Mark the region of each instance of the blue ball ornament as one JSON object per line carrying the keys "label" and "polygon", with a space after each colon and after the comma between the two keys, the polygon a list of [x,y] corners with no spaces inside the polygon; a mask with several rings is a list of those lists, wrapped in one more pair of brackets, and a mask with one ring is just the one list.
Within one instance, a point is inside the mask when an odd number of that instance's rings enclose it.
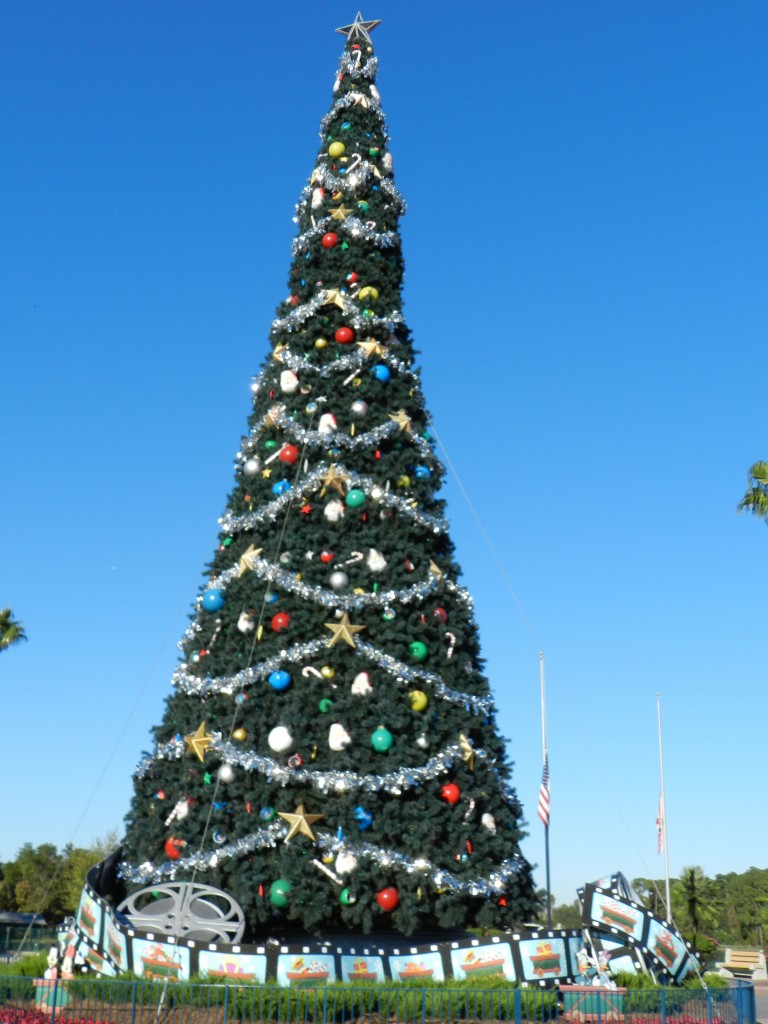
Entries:
{"label": "blue ball ornament", "polygon": [[260,817],[263,821],[268,822],[275,818],[276,814],[275,808],[271,806],[266,806],[261,809],[259,813]]}
{"label": "blue ball ornament", "polygon": [[281,480],[272,485],[272,493],[279,497],[291,489],[291,485],[289,481],[285,480]]}
{"label": "blue ball ornament", "polygon": [[419,466],[416,466],[414,471],[415,475],[418,479],[427,479],[431,477],[431,472],[429,468],[420,464]]}
{"label": "blue ball ornament", "polygon": [[224,606],[226,598],[223,590],[217,588],[208,590],[203,594],[202,603],[204,609],[209,612],[214,612],[219,610]]}
{"label": "blue ball ornament", "polygon": [[279,595],[277,591],[268,590],[265,596],[266,603],[271,604],[275,602],[279,599]]}
{"label": "blue ball ornament", "polygon": [[276,670],[271,673],[268,678],[269,685],[277,692],[281,692],[289,688],[293,679],[290,674],[283,670]]}
{"label": "blue ball ornament", "polygon": [[371,373],[374,378],[380,382],[387,383],[391,377],[391,372],[388,366],[384,364],[377,364],[372,368]]}

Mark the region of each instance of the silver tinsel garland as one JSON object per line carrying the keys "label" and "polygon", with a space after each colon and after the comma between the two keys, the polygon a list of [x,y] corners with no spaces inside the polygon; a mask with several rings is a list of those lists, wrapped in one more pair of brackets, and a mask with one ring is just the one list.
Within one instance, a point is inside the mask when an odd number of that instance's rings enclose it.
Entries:
{"label": "silver tinsel garland", "polygon": [[[350,611],[371,607],[385,607],[394,603],[406,604],[421,601],[439,589],[440,582],[437,576],[429,574],[428,578],[401,590],[386,589],[375,593],[342,593],[319,586],[309,584],[297,579],[295,573],[290,572],[268,560],[256,556],[249,559],[253,571],[257,577],[276,584],[280,590],[300,595],[303,600],[327,608],[337,608]],[[220,589],[239,577],[241,571],[235,566],[209,581],[206,589]]]}
{"label": "silver tinsel garland", "polygon": [[[354,451],[366,448],[375,449],[383,439],[402,430],[395,421],[391,420],[363,433],[352,436],[338,432],[323,433],[316,429],[304,427],[292,416],[288,414],[282,406],[278,406],[271,414],[274,423],[294,441],[305,447]],[[431,445],[422,436],[414,435],[408,441],[422,458],[435,458]],[[254,450],[260,440],[263,429],[262,424],[256,424],[252,436],[253,440],[246,441],[246,447],[249,454]]]}
{"label": "silver tinsel garland", "polygon": [[[296,482],[296,486],[266,504],[259,510],[237,515],[228,510],[218,519],[223,533],[233,534],[253,529],[268,520],[274,522],[298,494],[315,490],[320,486],[331,465],[323,463],[316,467]],[[377,481],[342,467],[347,477],[351,488],[360,489],[371,499],[383,506],[398,511],[435,534],[441,534],[447,532],[447,521],[442,517],[432,516],[415,508],[412,501],[401,497],[381,488]]]}
{"label": "silver tinsel garland", "polygon": [[381,249],[394,247],[399,245],[399,234],[394,231],[379,232],[355,216],[351,215],[341,221],[334,221],[328,216],[322,218],[311,228],[295,237],[292,243],[292,250],[294,257],[307,249],[312,239],[320,237],[330,231],[337,233],[343,232],[355,240],[363,240]]}
{"label": "silver tinsel garland", "polygon": [[[460,879],[425,858],[414,858],[364,842],[352,843],[345,839],[318,831],[316,835],[316,846],[334,856],[344,855],[375,862],[381,868],[419,877],[438,891],[447,891],[460,895],[490,898],[502,894],[507,884],[520,872],[521,858],[517,857],[502,862],[488,877],[478,876],[468,879]],[[177,876],[186,877],[191,873],[216,867],[222,861],[234,857],[243,857],[257,850],[277,847],[289,832],[286,824],[276,822],[240,839],[207,852],[202,852],[157,865],[148,861],[134,868],[125,861],[120,865],[119,874],[128,884],[144,884],[175,880]]]}

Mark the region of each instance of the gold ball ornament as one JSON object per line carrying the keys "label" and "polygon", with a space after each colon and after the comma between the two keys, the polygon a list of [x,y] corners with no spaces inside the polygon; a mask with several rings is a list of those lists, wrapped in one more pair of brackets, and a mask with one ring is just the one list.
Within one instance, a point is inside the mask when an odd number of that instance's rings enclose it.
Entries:
{"label": "gold ball ornament", "polygon": [[247,732],[245,728],[239,727],[233,731],[232,735],[232,739],[243,742],[247,737]]}
{"label": "gold ball ornament", "polygon": [[317,349],[322,349],[326,347],[328,343],[326,338],[320,337],[315,340],[314,344]]}
{"label": "gold ball ornament", "polygon": [[320,672],[324,679],[329,680],[334,679],[336,672],[333,667],[328,665],[321,666]]}
{"label": "gold ball ornament", "polygon": [[372,286],[366,286],[361,288],[358,294],[359,300],[365,302],[375,302],[379,297],[379,290]]}
{"label": "gold ball ornament", "polygon": [[346,148],[343,142],[335,141],[330,144],[328,148],[328,154],[333,158],[338,158],[344,153]]}
{"label": "gold ball ornament", "polygon": [[396,482],[396,486],[404,488],[410,487],[411,483],[411,478],[407,474],[403,474],[399,476]]}
{"label": "gold ball ornament", "polygon": [[420,690],[413,690],[408,693],[409,704],[412,711],[421,712],[427,708],[428,704],[428,699],[426,693]]}

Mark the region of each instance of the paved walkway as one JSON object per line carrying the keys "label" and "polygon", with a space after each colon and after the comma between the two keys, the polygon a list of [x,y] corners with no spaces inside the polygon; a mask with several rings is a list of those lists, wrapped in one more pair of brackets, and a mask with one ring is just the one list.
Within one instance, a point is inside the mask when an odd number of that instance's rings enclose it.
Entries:
{"label": "paved walkway", "polygon": [[764,982],[754,982],[756,1009],[756,1020],[762,1024],[768,1024],[768,983]]}

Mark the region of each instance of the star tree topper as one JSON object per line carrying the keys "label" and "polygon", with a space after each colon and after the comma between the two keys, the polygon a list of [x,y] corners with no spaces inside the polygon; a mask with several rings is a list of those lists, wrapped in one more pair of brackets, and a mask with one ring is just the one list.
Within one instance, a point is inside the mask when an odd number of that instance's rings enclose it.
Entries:
{"label": "star tree topper", "polygon": [[349,41],[364,40],[371,43],[370,34],[381,22],[381,19],[376,20],[364,21],[361,13],[359,10],[354,21],[350,24],[336,29],[337,33],[345,35]]}
{"label": "star tree topper", "polygon": [[321,814],[306,814],[304,806],[301,802],[293,813],[287,812],[278,812],[278,815],[289,823],[290,827],[284,841],[286,844],[295,835],[300,833],[306,835],[314,842],[315,836],[310,827],[314,822],[322,819],[325,816]]}

